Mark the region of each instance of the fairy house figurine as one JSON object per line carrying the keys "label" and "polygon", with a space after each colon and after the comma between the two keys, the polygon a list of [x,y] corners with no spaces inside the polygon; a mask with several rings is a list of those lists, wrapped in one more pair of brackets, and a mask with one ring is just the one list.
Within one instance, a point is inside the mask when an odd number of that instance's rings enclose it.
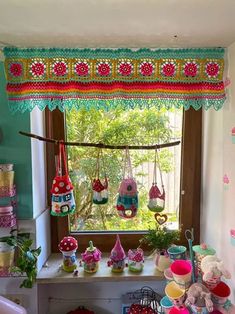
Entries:
{"label": "fairy house figurine", "polygon": [[99,262],[101,259],[101,251],[95,247],[94,248],[93,243],[91,240],[89,243],[89,246],[83,254],[82,252],[82,259],[84,267],[84,271],[88,273],[94,273],[98,270],[99,266]]}
{"label": "fairy house figurine", "polygon": [[119,236],[118,234],[117,236],[115,245],[113,248],[111,252],[110,258],[108,262],[108,267],[109,265],[112,269],[112,272],[122,272],[124,269],[125,265],[125,261],[126,255],[121,243]]}

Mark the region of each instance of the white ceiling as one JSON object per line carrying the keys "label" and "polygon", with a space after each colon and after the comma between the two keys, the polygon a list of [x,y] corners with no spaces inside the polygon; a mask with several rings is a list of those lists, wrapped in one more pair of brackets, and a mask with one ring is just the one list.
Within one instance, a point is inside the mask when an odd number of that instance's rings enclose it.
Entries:
{"label": "white ceiling", "polygon": [[60,47],[167,47],[198,47],[221,46],[226,47],[235,42],[235,0],[0,0],[0,46],[13,45],[21,47],[41,46]]}

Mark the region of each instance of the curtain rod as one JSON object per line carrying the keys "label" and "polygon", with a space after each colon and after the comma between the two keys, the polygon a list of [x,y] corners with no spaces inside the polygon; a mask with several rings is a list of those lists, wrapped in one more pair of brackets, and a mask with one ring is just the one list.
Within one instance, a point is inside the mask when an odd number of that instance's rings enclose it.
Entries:
{"label": "curtain rod", "polygon": [[[163,148],[175,146],[180,144],[180,141],[177,141],[169,143],[150,145],[140,145],[142,146],[136,145],[109,145],[101,143],[88,143],[70,142],[66,142],[65,140],[64,144],[68,146],[75,146],[88,147],[92,147],[108,149],[126,149],[126,148],[138,150],[139,149],[144,149],[149,150],[158,148]],[[42,141],[50,143],[54,143],[59,144],[60,140],[52,139],[44,137],[34,134],[21,131],[19,131],[19,134],[36,139]]]}

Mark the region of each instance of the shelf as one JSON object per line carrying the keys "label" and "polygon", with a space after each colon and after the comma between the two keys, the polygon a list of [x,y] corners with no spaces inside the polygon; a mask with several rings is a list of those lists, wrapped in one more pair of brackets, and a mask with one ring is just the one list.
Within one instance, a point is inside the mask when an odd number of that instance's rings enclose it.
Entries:
{"label": "shelf", "polygon": [[52,254],[48,260],[48,267],[43,267],[41,271],[38,273],[37,280],[37,284],[62,283],[104,282],[109,282],[132,281],[158,281],[164,280],[163,273],[159,272],[155,267],[153,259],[145,259],[145,263],[143,271],[140,273],[132,273],[126,268],[123,273],[112,273],[110,268],[107,266],[107,262],[108,258],[104,257],[100,263],[100,268],[96,273],[92,274],[85,273],[82,267],[78,267],[78,276],[74,276],[73,273],[68,273],[64,271],[60,267],[62,263],[62,254]]}

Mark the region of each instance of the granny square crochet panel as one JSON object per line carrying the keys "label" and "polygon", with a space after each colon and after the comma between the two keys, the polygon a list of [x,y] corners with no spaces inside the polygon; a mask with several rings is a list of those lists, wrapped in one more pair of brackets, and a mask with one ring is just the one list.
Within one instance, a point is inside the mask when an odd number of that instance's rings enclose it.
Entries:
{"label": "granny square crochet panel", "polygon": [[153,106],[170,108],[174,106],[178,108],[183,106],[186,110],[192,106],[196,109],[213,107],[217,110],[221,108],[225,100],[225,93],[223,80],[224,62],[224,48],[178,49],[76,49],[42,48],[23,49],[6,47],[4,51],[5,57],[5,69],[7,81],[7,89],[10,107],[13,112],[20,111],[31,111],[36,105],[42,110],[48,107],[51,111],[57,107],[61,110],[76,108],[105,108],[106,110],[120,106],[127,108],[143,108]]}

